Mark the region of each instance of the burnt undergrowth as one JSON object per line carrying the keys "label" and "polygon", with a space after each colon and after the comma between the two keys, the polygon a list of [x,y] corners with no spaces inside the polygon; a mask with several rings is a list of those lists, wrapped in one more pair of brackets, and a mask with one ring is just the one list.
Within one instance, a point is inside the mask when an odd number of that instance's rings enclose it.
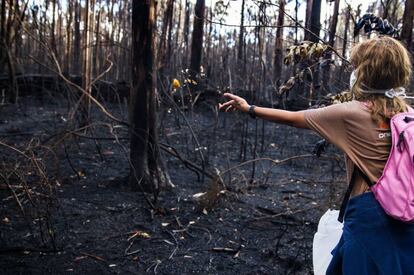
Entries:
{"label": "burnt undergrowth", "polygon": [[[129,174],[128,155],[128,128],[110,121],[97,112],[92,112],[92,123],[85,129],[76,128],[69,122],[67,106],[52,99],[46,103],[30,97],[20,100],[20,105],[7,105],[0,109],[1,170],[0,201],[0,266],[3,274],[75,273],[132,274],[147,272],[165,274],[201,273],[216,274],[252,273],[269,274],[312,274],[312,240],[320,215],[330,207],[336,207],[343,189],[345,175],[341,155],[331,145],[321,158],[312,157],[313,146],[320,139],[311,132],[252,119],[240,114],[219,114],[214,103],[204,101],[190,107],[176,108],[181,105],[161,104],[159,114],[159,132],[163,150],[162,155],[174,187],[163,191],[153,209],[148,206],[142,193],[130,191],[126,180]],[[127,119],[127,107],[122,104],[107,103],[105,107],[118,117]]]}

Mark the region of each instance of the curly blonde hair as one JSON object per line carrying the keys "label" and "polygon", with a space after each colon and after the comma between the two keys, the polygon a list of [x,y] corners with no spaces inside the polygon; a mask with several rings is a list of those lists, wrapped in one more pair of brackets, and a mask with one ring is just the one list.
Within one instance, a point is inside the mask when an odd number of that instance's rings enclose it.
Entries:
{"label": "curly blonde hair", "polygon": [[366,90],[383,90],[400,87],[408,87],[412,73],[412,66],[411,57],[409,53],[402,43],[388,36],[382,36],[364,41],[357,44],[351,49],[350,61],[354,68],[357,74],[357,78],[352,90],[356,100],[371,102],[370,107],[372,118],[376,121],[381,121],[388,122],[391,117],[398,113],[407,111],[408,107],[407,103],[403,98],[397,97],[391,99],[379,94],[367,94],[360,91]]}

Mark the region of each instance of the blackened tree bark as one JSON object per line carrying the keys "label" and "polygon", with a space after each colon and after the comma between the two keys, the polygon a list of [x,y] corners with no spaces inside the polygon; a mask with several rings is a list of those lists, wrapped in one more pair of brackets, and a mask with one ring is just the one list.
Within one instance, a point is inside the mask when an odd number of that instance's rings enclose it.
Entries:
{"label": "blackened tree bark", "polygon": [[403,24],[401,32],[401,38],[404,42],[405,40],[406,45],[409,50],[412,50],[412,38],[413,30],[414,10],[414,0],[406,0],[405,2],[405,6],[403,18]]}
{"label": "blackened tree bark", "polygon": [[96,36],[96,41],[94,49],[95,49],[94,53],[94,57],[93,74],[95,77],[99,75],[100,71],[102,57],[101,56],[101,52],[102,48],[101,43],[101,18],[102,8],[100,8],[97,15],[96,22],[96,28],[95,26],[96,32],[95,30]]}
{"label": "blackened tree bark", "polygon": [[[27,1],[21,8],[18,1],[9,1],[9,7],[6,26],[6,30],[3,34],[3,49],[6,56],[8,68],[8,73],[10,82],[11,94],[11,100],[13,103],[17,103],[19,96],[19,88],[17,84],[16,77],[16,64],[18,51],[16,50],[22,43],[22,39],[20,31],[22,24],[24,20],[26,11],[28,5]],[[13,47],[16,51],[13,52]]]}
{"label": "blackened tree bark", "polygon": [[338,19],[339,10],[340,0],[335,0],[334,9],[333,14],[331,18],[329,32],[329,45],[332,47],[334,47],[335,38]]}
{"label": "blackened tree bark", "polygon": [[4,66],[6,55],[5,43],[6,23],[6,0],[2,0],[1,2],[0,27],[0,70],[3,71],[4,71]]}
{"label": "blackened tree bark", "polygon": [[[163,74],[165,66],[168,66],[167,57],[168,57],[167,52],[167,45],[169,48],[171,37],[171,25],[173,12],[174,0],[168,0],[166,9],[165,14],[163,20],[162,27],[161,36],[159,40],[158,55],[158,69],[160,74]],[[167,39],[167,32],[168,34],[168,42]]]}
{"label": "blackened tree bark", "polygon": [[313,0],[307,0],[306,10],[305,27],[307,30],[305,30],[305,40],[310,40],[310,38],[311,36],[309,31],[308,30],[310,30],[312,11]]}
{"label": "blackened tree bark", "polygon": [[[344,17],[345,23],[344,32],[343,36],[342,51],[342,55],[345,59],[346,58],[346,54],[348,37],[349,25],[350,25],[351,11],[352,9],[350,5],[348,5],[345,10],[345,19]],[[339,81],[341,82],[343,78],[343,73],[345,64],[343,63],[342,63],[339,76]]]}
{"label": "blackened tree bark", "polygon": [[5,32],[5,27],[6,19],[5,21],[6,11],[6,0],[2,0],[1,3],[0,26],[0,38],[3,39]]}
{"label": "blackened tree bark", "polygon": [[191,1],[187,0],[185,2],[185,11],[184,26],[183,30],[184,34],[184,40],[185,52],[184,56],[185,60],[185,66],[189,65],[188,64],[188,57],[187,59],[188,53],[189,32],[190,16],[190,2]]}
{"label": "blackened tree bark", "polygon": [[51,31],[51,47],[53,52],[57,59],[57,53],[56,36],[56,27],[55,29],[56,21],[56,0],[52,0],[52,14]]}
{"label": "blackened tree bark", "polygon": [[389,15],[389,11],[391,4],[391,0],[384,0],[386,1],[381,0],[380,2],[383,10],[382,18],[384,19],[388,19]]}
{"label": "blackened tree bark", "polygon": [[191,59],[190,66],[192,77],[193,77],[200,72],[200,68],[202,55],[203,39],[203,33],[205,5],[205,0],[197,0],[195,8],[195,12],[193,30],[191,50]]}
{"label": "blackened tree bark", "polygon": [[[92,59],[93,61],[92,52],[92,47],[91,43],[92,39],[91,34],[93,34],[94,26],[94,4],[95,0],[85,0],[85,9],[84,32],[84,39],[83,56],[82,79],[82,87],[87,94],[92,95],[92,85],[91,87],[92,79]],[[90,114],[91,102],[90,98],[83,94],[81,97],[81,101],[79,113],[80,121],[81,126],[86,126],[90,118]]]}
{"label": "blackened tree bark", "polygon": [[65,73],[69,74],[70,72],[71,65],[72,39],[72,32],[73,12],[73,3],[74,2],[70,1],[68,3],[68,7],[66,27],[66,38],[65,59],[65,65],[64,69]]}
{"label": "blackened tree bark", "polygon": [[79,2],[78,0],[74,2],[74,31],[73,52],[73,71],[76,75],[80,75],[81,73],[81,38],[80,28],[81,14],[81,7]]}
{"label": "blackened tree bark", "polygon": [[285,0],[279,0],[279,8],[277,25],[278,27],[276,33],[275,51],[274,62],[274,70],[273,79],[276,84],[279,78],[281,78],[282,71],[283,49],[283,32],[284,18]]}
{"label": "blackened tree bark", "polygon": [[351,13],[352,9],[350,5],[349,4],[346,8],[345,13],[345,24],[343,37],[342,54],[343,57],[346,58],[346,53],[348,37],[349,25],[350,25]]}
{"label": "blackened tree bark", "polygon": [[209,15],[209,19],[210,17],[209,23],[206,19],[206,29],[208,29],[208,33],[206,35],[206,39],[205,46],[206,50],[205,54],[203,58],[204,62],[203,62],[206,66],[208,72],[211,68],[212,61],[210,57],[211,56],[212,42],[213,21],[213,10],[211,6],[210,8],[207,12]]}
{"label": "blackened tree bark", "polygon": [[156,25],[156,11],[155,0],[132,0],[132,84],[130,98],[130,118],[131,132],[130,149],[131,171],[129,180],[130,186],[146,191],[158,194],[159,188],[163,180],[163,174],[161,170],[159,149],[156,126],[157,122],[155,108],[155,92],[154,47],[155,47],[154,36]]}
{"label": "blackened tree bark", "polygon": [[312,3],[312,8],[310,22],[310,31],[312,32],[310,35],[309,40],[313,42],[318,42],[319,40],[318,38],[320,34],[321,25],[320,22],[321,4],[321,0],[313,0]]}
{"label": "blackened tree bark", "polygon": [[172,54],[172,42],[173,36],[172,38],[173,28],[173,23],[174,5],[174,0],[172,0],[171,9],[169,18],[168,22],[168,26],[167,45],[167,54],[165,60],[166,63],[171,73],[171,67],[172,67],[170,63]]}
{"label": "blackened tree bark", "polygon": [[[245,0],[242,0],[240,18],[241,18],[240,23],[239,37],[238,46],[238,56],[237,54],[239,65],[240,65],[243,58],[244,39],[244,14],[245,4]],[[240,69],[240,66],[239,67]]]}
{"label": "blackened tree bark", "polygon": [[[333,49],[335,42],[335,38],[338,19],[339,9],[340,0],[335,0],[333,14],[331,18],[329,30],[329,39],[328,43]],[[329,91],[329,86],[328,86],[330,78],[330,62],[332,58],[332,54],[329,50],[326,56],[326,58],[327,62],[323,72],[323,79],[324,87],[328,89]]]}

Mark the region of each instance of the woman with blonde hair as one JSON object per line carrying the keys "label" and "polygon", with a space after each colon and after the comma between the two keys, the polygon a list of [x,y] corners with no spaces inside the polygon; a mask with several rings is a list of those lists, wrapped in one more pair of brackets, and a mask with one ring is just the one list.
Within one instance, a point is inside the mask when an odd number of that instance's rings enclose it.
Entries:
{"label": "woman with blonde hair", "polygon": [[395,39],[385,36],[375,38],[359,43],[352,49],[350,61],[354,69],[350,79],[350,89],[355,100],[322,108],[295,112],[249,105],[243,98],[229,93],[223,95],[229,100],[218,106],[224,112],[236,110],[248,113],[252,116],[300,128],[311,129],[342,150],[346,156],[347,176],[350,184],[349,193],[351,199],[346,199],[346,206],[340,214],[340,220],[344,219],[343,232],[338,244],[332,252],[333,257],[328,267],[327,274],[414,274],[414,224],[406,223],[394,219],[387,215],[370,190],[370,183],[376,182],[381,176],[388,158],[391,146],[390,119],[396,114],[412,110],[405,101],[405,89],[411,80],[412,66],[410,55],[403,45]]}

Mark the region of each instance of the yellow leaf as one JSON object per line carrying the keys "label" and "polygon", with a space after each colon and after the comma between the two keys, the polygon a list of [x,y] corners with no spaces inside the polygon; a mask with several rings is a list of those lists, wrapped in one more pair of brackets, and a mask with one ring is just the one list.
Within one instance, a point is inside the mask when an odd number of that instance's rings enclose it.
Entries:
{"label": "yellow leaf", "polygon": [[172,82],[172,87],[175,89],[177,89],[181,87],[181,84],[179,80],[175,78],[174,78]]}

